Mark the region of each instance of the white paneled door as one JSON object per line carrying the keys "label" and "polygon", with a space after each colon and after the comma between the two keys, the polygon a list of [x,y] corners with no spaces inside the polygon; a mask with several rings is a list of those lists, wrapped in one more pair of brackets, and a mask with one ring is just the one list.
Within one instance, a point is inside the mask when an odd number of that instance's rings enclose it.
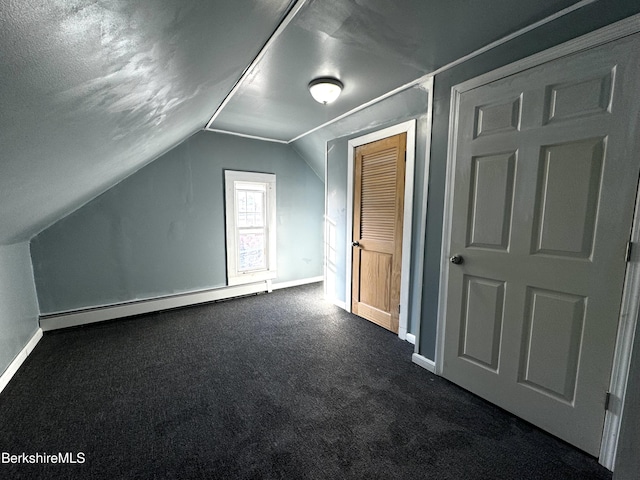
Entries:
{"label": "white paneled door", "polygon": [[599,453],[626,266],[626,254],[639,175],[640,41],[634,36],[560,59],[461,93],[457,102],[452,181],[452,208],[442,374],[452,381],[594,455]]}

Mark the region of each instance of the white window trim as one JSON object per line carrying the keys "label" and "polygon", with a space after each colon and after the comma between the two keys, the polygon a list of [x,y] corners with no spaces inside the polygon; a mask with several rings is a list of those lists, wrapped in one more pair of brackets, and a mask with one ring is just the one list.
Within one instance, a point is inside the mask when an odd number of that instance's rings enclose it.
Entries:
{"label": "white window trim", "polygon": [[[276,174],[271,174],[225,170],[225,206],[226,228],[227,276],[227,284],[231,286],[274,279],[277,275],[276,238]],[[261,183],[266,185],[265,205],[267,238],[267,268],[264,270],[244,273],[237,270],[237,258],[238,244],[236,223],[235,182]]]}

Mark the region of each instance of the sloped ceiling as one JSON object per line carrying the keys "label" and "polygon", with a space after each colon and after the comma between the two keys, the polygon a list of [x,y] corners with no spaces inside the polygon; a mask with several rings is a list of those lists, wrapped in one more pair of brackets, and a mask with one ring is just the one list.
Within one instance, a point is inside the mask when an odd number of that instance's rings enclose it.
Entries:
{"label": "sloped ceiling", "polygon": [[[214,114],[213,129],[287,142],[347,112],[476,49],[572,5],[591,3],[568,0],[405,0],[121,0],[0,0],[0,231],[0,244],[23,242],[206,126]],[[335,75],[344,81],[345,92],[338,102],[327,107],[315,103],[307,93],[307,83],[318,75]],[[268,49],[262,47],[278,31]]]}
{"label": "sloped ceiling", "polygon": [[[224,131],[239,132],[259,137],[289,142],[322,124],[510,34],[575,4],[585,4],[574,0],[488,0],[480,1],[458,0],[406,0],[402,1],[380,0],[309,0],[242,82],[241,86],[211,124],[210,128]],[[340,79],[344,85],[343,93],[336,103],[324,106],[314,102],[306,87],[313,78],[331,76]]]}
{"label": "sloped ceiling", "polygon": [[87,201],[202,128],[276,29],[288,10],[289,0],[0,0],[0,227],[0,244],[8,244],[29,239],[34,234]]}

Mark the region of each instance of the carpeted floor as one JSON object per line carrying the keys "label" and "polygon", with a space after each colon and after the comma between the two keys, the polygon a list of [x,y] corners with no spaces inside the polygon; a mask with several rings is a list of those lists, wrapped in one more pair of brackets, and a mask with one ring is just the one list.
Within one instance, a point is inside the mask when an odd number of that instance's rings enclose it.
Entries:
{"label": "carpeted floor", "polygon": [[[611,479],[611,474],[594,459],[411,363],[413,346],[390,333],[323,301],[320,283],[225,302],[159,313],[47,334],[0,396],[0,478],[5,479],[486,479]],[[6,464],[6,455],[56,454],[69,452],[83,464]]]}

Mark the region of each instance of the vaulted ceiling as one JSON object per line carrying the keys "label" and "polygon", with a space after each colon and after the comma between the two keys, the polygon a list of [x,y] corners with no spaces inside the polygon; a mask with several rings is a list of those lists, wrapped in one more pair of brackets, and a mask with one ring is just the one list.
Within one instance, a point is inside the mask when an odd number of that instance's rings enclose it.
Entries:
{"label": "vaulted ceiling", "polygon": [[[564,9],[592,2],[567,0],[481,0],[405,0],[121,0],[0,0],[0,245],[24,241],[203,128],[289,142],[346,113],[475,50]],[[326,74],[341,78],[346,88],[338,101],[326,107],[314,102],[306,91],[309,80]]]}
{"label": "vaulted ceiling", "polygon": [[[407,0],[402,2],[389,0],[314,0],[304,5],[244,79],[240,87],[214,119],[210,128],[247,134],[282,141],[291,141],[322,124],[355,108],[419,78],[454,60],[458,59],[515,31],[551,15],[575,3],[571,0],[543,0],[529,1],[499,0],[479,1],[457,0]],[[306,86],[312,79],[326,76],[338,77],[344,84],[344,92],[336,103],[321,107],[310,96]]]}
{"label": "vaulted ceiling", "polygon": [[238,0],[216,1],[176,0],[0,0],[0,61],[2,72],[0,83],[0,244],[24,240],[119,181],[205,126],[207,122],[287,13],[290,0]]}

